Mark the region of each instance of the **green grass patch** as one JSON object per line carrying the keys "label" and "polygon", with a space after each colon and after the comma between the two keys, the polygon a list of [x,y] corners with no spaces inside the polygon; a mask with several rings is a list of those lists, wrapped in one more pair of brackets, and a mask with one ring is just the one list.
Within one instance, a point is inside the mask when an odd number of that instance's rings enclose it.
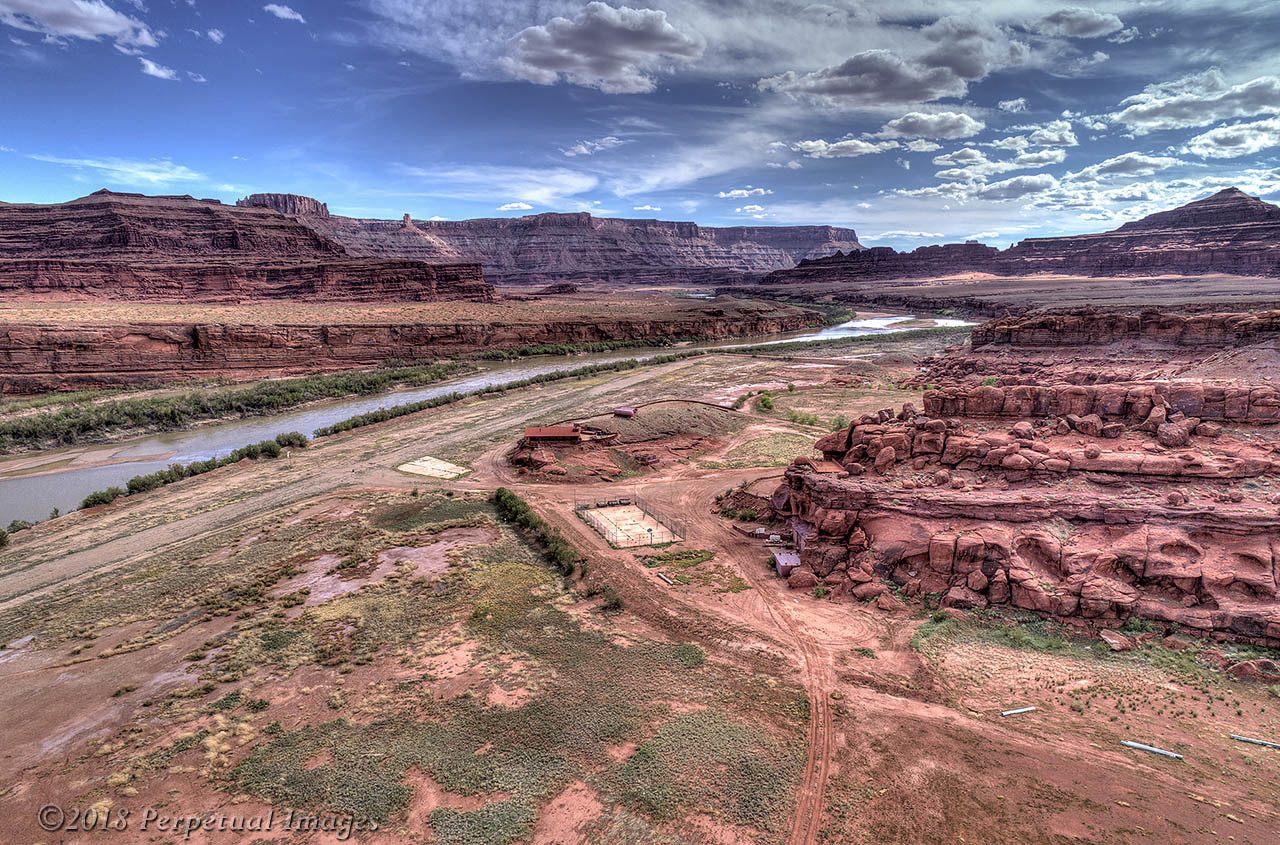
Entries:
{"label": "green grass patch", "polygon": [[691,809],[717,806],[731,821],[774,832],[792,804],[791,788],[800,764],[799,746],[781,747],[758,728],[739,723],[719,713],[706,711],[678,716],[662,725],[612,776],[625,803],[663,819],[672,819]]}
{"label": "green grass patch", "polygon": [[682,549],[669,551],[654,555],[641,555],[637,556],[646,567],[652,567],[670,566],[676,568],[689,568],[714,559],[714,552],[703,549]]}

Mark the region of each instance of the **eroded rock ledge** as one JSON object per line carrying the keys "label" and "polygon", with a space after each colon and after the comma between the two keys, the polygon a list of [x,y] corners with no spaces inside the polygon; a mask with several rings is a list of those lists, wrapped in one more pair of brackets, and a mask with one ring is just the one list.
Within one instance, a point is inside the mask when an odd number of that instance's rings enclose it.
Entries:
{"label": "eroded rock ledge", "polygon": [[1178,385],[1100,386],[1104,399],[1078,388],[983,388],[928,393],[923,414],[911,407],[869,415],[819,441],[816,447],[844,470],[821,475],[803,461],[789,468],[770,505],[789,522],[803,564],[790,575],[792,586],[808,588],[822,581],[833,591],[870,599],[887,589],[884,580],[900,585],[908,595],[934,594],[942,605],[966,608],[1011,605],[1086,627],[1113,627],[1134,616],[1259,645],[1280,646],[1279,497],[1266,492],[1280,471],[1274,446],[1241,426],[1276,422],[1280,399],[1270,387]]}

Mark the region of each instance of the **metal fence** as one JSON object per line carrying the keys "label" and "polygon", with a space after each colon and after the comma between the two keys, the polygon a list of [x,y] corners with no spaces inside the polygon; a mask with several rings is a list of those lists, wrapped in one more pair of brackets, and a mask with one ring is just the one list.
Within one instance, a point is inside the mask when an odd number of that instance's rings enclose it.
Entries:
{"label": "metal fence", "polygon": [[634,499],[635,504],[643,511],[662,526],[675,537],[682,541],[687,535],[687,522],[673,517],[652,505],[645,499],[636,495]]}

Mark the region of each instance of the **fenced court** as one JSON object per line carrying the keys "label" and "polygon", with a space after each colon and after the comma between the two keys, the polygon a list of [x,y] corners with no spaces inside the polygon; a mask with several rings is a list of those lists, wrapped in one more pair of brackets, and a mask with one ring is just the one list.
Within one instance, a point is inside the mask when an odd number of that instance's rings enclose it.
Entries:
{"label": "fenced court", "polygon": [[631,498],[578,506],[578,514],[614,547],[623,548],[663,544],[681,541],[686,537],[686,524],[659,511],[640,498]]}

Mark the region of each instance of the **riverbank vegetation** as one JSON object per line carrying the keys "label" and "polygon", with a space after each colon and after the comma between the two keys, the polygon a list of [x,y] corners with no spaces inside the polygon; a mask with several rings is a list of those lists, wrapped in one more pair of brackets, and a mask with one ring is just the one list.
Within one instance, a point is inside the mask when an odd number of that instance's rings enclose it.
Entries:
{"label": "riverbank vegetation", "polygon": [[396,387],[424,386],[442,381],[475,369],[466,363],[455,361],[422,365],[395,365],[376,369],[268,380],[254,385],[189,391],[176,394],[121,399],[104,402],[81,402],[52,411],[30,414],[0,421],[0,451],[13,451],[99,441],[114,433],[130,431],[163,431],[183,429],[206,420],[271,415],[314,401],[385,392]]}
{"label": "riverbank vegetation", "polygon": [[298,432],[280,433],[273,439],[243,446],[220,458],[212,458],[185,464],[174,464],[163,470],[130,478],[125,487],[113,486],[88,494],[80,505],[82,509],[110,503],[121,497],[146,492],[177,481],[245,460],[273,459],[281,456],[286,448],[305,448],[309,441],[306,436]]}

